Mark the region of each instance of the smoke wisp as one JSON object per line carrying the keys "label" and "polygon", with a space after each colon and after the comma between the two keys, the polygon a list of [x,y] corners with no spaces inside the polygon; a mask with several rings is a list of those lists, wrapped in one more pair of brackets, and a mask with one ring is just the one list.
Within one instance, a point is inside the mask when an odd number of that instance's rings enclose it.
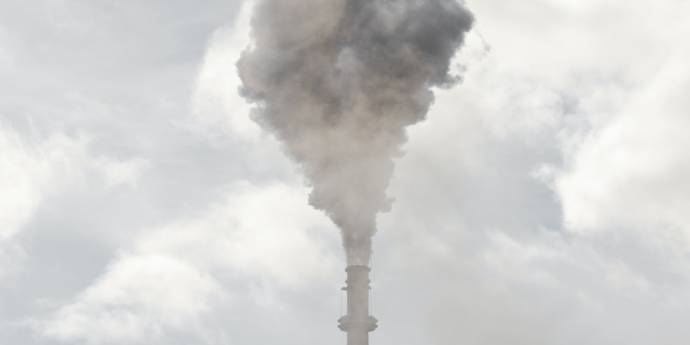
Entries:
{"label": "smoke wisp", "polygon": [[255,104],[253,118],[264,128],[272,132],[284,143],[287,153],[297,162],[312,188],[309,203],[325,212],[341,230],[349,264],[368,264],[371,252],[371,239],[375,232],[377,213],[389,209],[391,202],[385,192],[393,171],[393,159],[400,154],[400,147],[406,140],[405,128],[424,119],[434,98],[432,88],[452,86],[459,79],[449,73],[450,62],[472,24],[473,16],[456,0],[256,0],[252,22],[253,45],[246,50],[237,65],[243,85],[240,90],[243,96]]}

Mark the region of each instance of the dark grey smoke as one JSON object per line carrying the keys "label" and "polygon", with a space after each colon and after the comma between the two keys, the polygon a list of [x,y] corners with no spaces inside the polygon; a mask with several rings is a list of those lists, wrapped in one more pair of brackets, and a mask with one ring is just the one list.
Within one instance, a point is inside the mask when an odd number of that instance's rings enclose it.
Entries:
{"label": "dark grey smoke", "polygon": [[400,145],[406,141],[405,127],[423,120],[434,98],[432,86],[449,87],[459,79],[449,74],[449,64],[473,22],[473,16],[456,0],[257,0],[252,23],[254,44],[243,55],[238,63],[239,73],[243,83],[242,94],[256,105],[253,116],[262,127],[271,131],[285,144],[288,153],[300,166],[312,187],[310,202],[314,207],[324,210],[341,229],[349,264],[368,264],[377,213],[389,209],[391,201],[385,193],[393,168],[393,158],[400,154]]}

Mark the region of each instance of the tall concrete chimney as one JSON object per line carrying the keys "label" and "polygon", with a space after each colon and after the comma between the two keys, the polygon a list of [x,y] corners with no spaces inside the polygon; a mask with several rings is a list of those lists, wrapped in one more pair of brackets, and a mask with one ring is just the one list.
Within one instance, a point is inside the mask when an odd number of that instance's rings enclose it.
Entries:
{"label": "tall concrete chimney", "polygon": [[347,333],[347,345],[369,345],[369,333],[377,328],[377,320],[373,317],[369,315],[369,297],[370,283],[369,276],[370,268],[362,265],[354,265],[348,266],[346,270],[347,274],[346,287],[342,288],[347,292],[347,314],[339,319],[339,328],[343,331]]}

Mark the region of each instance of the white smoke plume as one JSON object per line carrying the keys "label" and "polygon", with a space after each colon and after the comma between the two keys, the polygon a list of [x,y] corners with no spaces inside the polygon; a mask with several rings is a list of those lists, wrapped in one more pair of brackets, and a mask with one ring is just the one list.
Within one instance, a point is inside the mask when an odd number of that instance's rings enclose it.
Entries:
{"label": "white smoke plume", "polygon": [[256,0],[252,23],[253,42],[238,62],[242,95],[255,104],[253,118],[264,128],[275,134],[284,144],[288,153],[300,166],[312,188],[310,203],[327,214],[341,230],[349,264],[368,264],[371,253],[371,239],[375,232],[377,213],[389,209],[391,201],[385,193],[393,170],[393,158],[400,154],[400,147],[406,140],[405,128],[424,119],[434,97],[432,88],[452,86],[459,79],[449,73],[450,61],[464,41],[464,36],[473,23],[473,16],[456,0]]}

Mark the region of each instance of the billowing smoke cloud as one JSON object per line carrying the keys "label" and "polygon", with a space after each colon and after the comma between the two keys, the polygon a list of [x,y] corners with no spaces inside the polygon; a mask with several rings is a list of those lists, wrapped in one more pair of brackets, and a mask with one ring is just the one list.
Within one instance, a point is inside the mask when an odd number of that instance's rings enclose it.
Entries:
{"label": "billowing smoke cloud", "polygon": [[393,169],[393,158],[400,154],[400,146],[406,140],[405,127],[423,120],[434,98],[431,88],[452,86],[458,80],[449,71],[450,62],[474,21],[471,15],[457,0],[257,0],[252,24],[254,45],[245,52],[237,64],[243,84],[241,93],[256,105],[253,116],[261,126],[271,131],[285,144],[288,154],[298,162],[313,189],[310,196],[310,203],[325,212],[341,228],[349,264],[368,264],[377,213],[389,209],[391,201],[385,194]]}

